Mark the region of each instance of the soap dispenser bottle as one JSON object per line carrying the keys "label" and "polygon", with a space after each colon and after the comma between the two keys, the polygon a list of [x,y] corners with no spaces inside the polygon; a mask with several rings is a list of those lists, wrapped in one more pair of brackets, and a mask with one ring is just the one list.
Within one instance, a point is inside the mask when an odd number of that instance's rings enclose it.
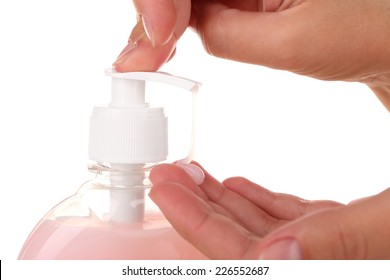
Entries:
{"label": "soap dispenser bottle", "polygon": [[64,200],[45,215],[30,234],[19,255],[18,259],[101,259],[105,260],[116,259],[207,259],[204,255],[179,235],[171,226],[147,194],[151,187],[148,175],[153,166],[166,159],[168,154],[167,119],[162,108],[152,108],[145,101],[145,80],[171,84],[195,92],[199,84],[193,81],[158,72],[138,72],[118,73],[110,69],[105,71],[112,79],[112,91],[111,102],[108,107],[95,107],[90,120],[89,158],[93,161],[88,167],[90,172],[95,173],[95,178],[83,184],[76,194]]}

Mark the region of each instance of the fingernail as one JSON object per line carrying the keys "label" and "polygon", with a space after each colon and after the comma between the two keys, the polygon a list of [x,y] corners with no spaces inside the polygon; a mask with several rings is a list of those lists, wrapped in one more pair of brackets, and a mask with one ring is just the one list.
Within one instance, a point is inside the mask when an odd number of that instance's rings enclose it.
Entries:
{"label": "fingernail", "polygon": [[113,65],[121,63],[127,59],[130,53],[131,52],[138,47],[136,42],[129,41],[129,43],[127,45],[121,52],[114,63],[113,64]]}
{"label": "fingernail", "polygon": [[128,44],[127,45],[122,51],[117,58],[113,65],[119,64],[123,62],[128,58],[130,53],[137,48],[138,44],[138,43],[146,33],[143,26],[142,19],[141,17],[137,22],[137,23],[132,30],[128,40]]}
{"label": "fingernail", "polygon": [[193,164],[181,163],[180,161],[177,163],[179,167],[180,167],[190,176],[195,184],[198,185],[202,184],[204,180],[205,176],[205,175],[202,169],[199,167]]}
{"label": "fingernail", "polygon": [[144,30],[143,18],[141,17],[140,16],[136,24],[132,30],[131,33],[129,37],[129,43],[130,41],[134,42],[138,42],[146,33],[145,28]]}
{"label": "fingernail", "polygon": [[145,32],[147,36],[151,42],[153,47],[155,47],[155,36],[154,31],[150,23],[150,21],[147,17],[143,16],[141,18]]}
{"label": "fingernail", "polygon": [[292,238],[288,238],[286,239],[281,239],[274,242],[268,245],[261,254],[259,259],[274,260],[302,260],[302,255],[301,248],[299,243],[296,239]]}

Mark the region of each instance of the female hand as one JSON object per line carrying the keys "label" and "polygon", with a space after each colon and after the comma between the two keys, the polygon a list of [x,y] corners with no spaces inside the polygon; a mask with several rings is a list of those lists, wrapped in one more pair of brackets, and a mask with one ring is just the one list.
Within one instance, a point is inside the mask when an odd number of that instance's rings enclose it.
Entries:
{"label": "female hand", "polygon": [[135,6],[140,16],[140,20],[130,37],[129,44],[118,58],[114,65],[117,71],[133,71],[138,70],[155,71],[173,56],[177,41],[190,25],[199,35],[207,52],[218,57],[280,69],[324,80],[336,80],[364,82],[371,87],[385,105],[390,109],[390,1],[382,0],[262,0],[221,0],[217,1],[205,0],[156,0],[152,1],[134,0]]}
{"label": "female hand", "polygon": [[180,234],[210,258],[217,259],[390,259],[390,221],[387,217],[390,210],[390,188],[380,194],[345,205],[331,201],[307,201],[291,195],[274,193],[246,179],[237,177],[228,179],[221,183],[203,170],[206,176],[202,184],[196,185],[189,175],[197,172],[188,172],[189,165],[184,169],[176,165],[163,164],[155,167],[150,176],[153,186],[149,195],[158,205],[166,217]]}

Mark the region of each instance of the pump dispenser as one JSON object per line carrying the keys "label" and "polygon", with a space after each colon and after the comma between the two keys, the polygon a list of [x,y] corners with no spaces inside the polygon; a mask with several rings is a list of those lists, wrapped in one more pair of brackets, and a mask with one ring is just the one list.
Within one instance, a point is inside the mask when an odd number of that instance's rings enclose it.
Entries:
{"label": "pump dispenser", "polygon": [[[112,78],[111,101],[107,107],[95,107],[90,118],[89,156],[93,163],[89,165],[89,170],[97,175],[94,179],[83,184],[77,193],[57,205],[39,222],[26,241],[19,255],[19,259],[205,259],[206,257],[184,239],[176,232],[149,198],[147,194],[151,186],[148,176],[152,167],[168,157],[168,122],[162,107],[151,107],[145,101],[145,81],[167,83],[191,91],[194,95],[200,83],[159,72],[138,72],[118,73],[108,69],[105,74]],[[184,161],[190,162],[192,155],[191,149]]]}

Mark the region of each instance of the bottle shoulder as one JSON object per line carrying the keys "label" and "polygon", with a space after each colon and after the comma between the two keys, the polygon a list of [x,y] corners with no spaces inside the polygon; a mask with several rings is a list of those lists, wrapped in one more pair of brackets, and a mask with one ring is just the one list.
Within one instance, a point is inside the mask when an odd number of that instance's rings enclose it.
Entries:
{"label": "bottle shoulder", "polygon": [[104,223],[121,223],[126,224],[143,221],[147,217],[153,220],[161,216],[160,210],[151,200],[148,195],[151,186],[142,182],[137,185],[126,186],[120,185],[112,185],[108,179],[98,177],[83,183],[77,192],[61,201],[46,214],[43,219],[58,220],[68,220],[71,218],[79,218],[97,220]]}

